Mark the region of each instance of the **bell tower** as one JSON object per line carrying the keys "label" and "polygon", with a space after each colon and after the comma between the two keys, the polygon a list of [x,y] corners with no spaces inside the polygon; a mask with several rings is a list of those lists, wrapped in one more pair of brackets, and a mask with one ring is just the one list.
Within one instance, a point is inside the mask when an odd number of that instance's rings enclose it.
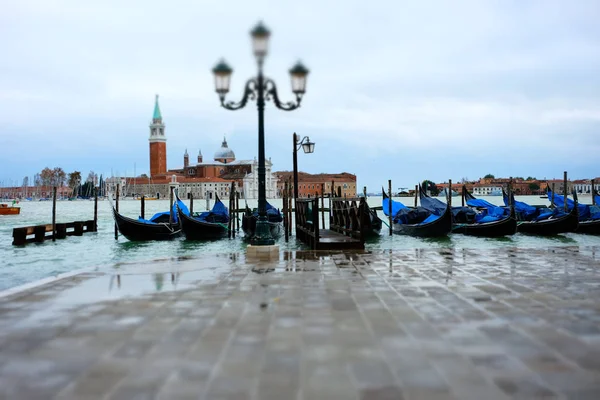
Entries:
{"label": "bell tower", "polygon": [[158,99],[158,93],[155,98],[155,103],[152,121],[149,127],[150,129],[149,143],[150,151],[150,173],[151,177],[158,175],[164,175],[167,171],[166,146],[165,126],[162,120]]}

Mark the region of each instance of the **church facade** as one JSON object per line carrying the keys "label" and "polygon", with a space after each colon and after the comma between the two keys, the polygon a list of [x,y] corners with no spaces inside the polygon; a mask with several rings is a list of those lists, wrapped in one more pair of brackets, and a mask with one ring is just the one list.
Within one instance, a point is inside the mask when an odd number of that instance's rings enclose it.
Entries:
{"label": "church facade", "polygon": [[[212,198],[216,195],[223,199],[228,198],[232,182],[235,182],[236,191],[241,198],[252,199],[258,198],[258,163],[256,159],[250,160],[238,160],[224,137],[220,148],[216,151],[211,159],[205,160],[200,149],[195,162],[191,162],[187,149],[183,155],[183,166],[173,169],[167,169],[167,141],[164,124],[157,95],[156,95],[152,121],[150,125],[149,146],[150,176],[133,177],[108,180],[114,186],[117,182],[121,184],[121,190],[124,196],[169,196],[169,182],[175,177],[178,184],[180,198],[189,198],[192,194],[194,198]],[[276,198],[278,193],[277,188],[277,178],[272,172],[272,164],[270,159],[265,161],[266,173],[266,198]]]}

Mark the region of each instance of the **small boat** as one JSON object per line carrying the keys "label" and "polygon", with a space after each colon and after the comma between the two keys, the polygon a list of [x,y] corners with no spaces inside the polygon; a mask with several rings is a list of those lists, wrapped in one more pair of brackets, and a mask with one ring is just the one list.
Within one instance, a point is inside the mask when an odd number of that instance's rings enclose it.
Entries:
{"label": "small boat", "polygon": [[0,204],[0,215],[16,215],[20,214],[20,207],[10,206],[7,204]]}
{"label": "small boat", "polygon": [[182,229],[187,239],[192,240],[215,239],[226,237],[229,229],[228,225],[230,218],[228,209],[217,196],[213,207],[210,211],[199,213],[195,213],[191,214],[186,206],[177,196],[177,204],[178,214],[182,224]]}
{"label": "small boat", "polygon": [[[577,198],[577,193],[573,192],[573,200],[568,198],[567,199],[567,205],[570,210],[577,204],[577,208],[579,223],[576,232],[579,233],[595,235],[600,235],[600,206],[596,205],[587,205],[578,203]],[[559,208],[564,208],[564,196],[557,195],[550,190],[548,190],[547,196],[550,201],[554,197],[553,203]]]}
{"label": "small boat", "polygon": [[[452,217],[453,221],[452,228],[452,233],[459,233],[467,235],[485,237],[498,237],[516,234],[517,228],[517,223],[513,206],[509,211],[493,205],[483,199],[481,202],[486,203],[486,207],[481,207],[482,203],[472,201],[477,199],[468,192],[465,186],[463,186],[462,193],[469,207],[461,207],[463,206],[452,207]],[[419,187],[421,204],[426,208],[434,212],[439,212],[445,208],[446,204],[437,199],[432,198],[426,195]],[[479,204],[479,213],[469,206],[472,204]]]}
{"label": "small boat", "polygon": [[[283,231],[283,216],[280,211],[267,202],[266,207],[267,217],[271,235],[275,239],[280,237]],[[246,209],[242,217],[242,228],[246,238],[253,238],[256,228],[256,223],[258,219],[258,209],[251,210],[246,204]]]}
{"label": "small boat", "polygon": [[382,205],[384,214],[388,217],[389,213],[390,200],[392,210],[393,222],[393,233],[402,234],[419,237],[442,237],[447,235],[451,232],[452,226],[452,214],[450,209],[447,205],[441,214],[437,215],[422,207],[408,207],[397,201],[391,200],[382,188],[382,196],[383,194]]}
{"label": "small boat", "polygon": [[[121,234],[131,241],[166,240],[170,240],[179,237],[182,231],[180,222],[177,218],[177,213],[176,209],[173,210],[173,224],[169,224],[170,218],[170,212],[163,212],[155,214],[151,219],[147,220],[141,218],[133,219],[122,215],[118,213],[111,202],[111,207],[113,212],[113,216],[118,229]],[[173,208],[177,208],[174,204]]]}
{"label": "small boat", "polygon": [[[558,209],[553,209],[543,206],[532,206],[525,203],[514,200],[514,194],[511,194],[512,200],[518,218],[517,232],[547,236],[570,232],[575,232],[578,227],[578,207],[573,207],[570,212],[565,213]],[[509,199],[507,194],[503,190],[503,197],[505,205],[510,204]]]}

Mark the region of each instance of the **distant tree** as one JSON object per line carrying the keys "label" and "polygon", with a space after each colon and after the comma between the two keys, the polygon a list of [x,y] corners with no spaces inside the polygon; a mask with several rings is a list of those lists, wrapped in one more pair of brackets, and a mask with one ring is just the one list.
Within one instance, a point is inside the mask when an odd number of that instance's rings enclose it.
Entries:
{"label": "distant tree", "polygon": [[66,179],[66,175],[65,171],[61,168],[59,167],[55,167],[52,171],[52,185],[55,186],[61,187],[65,185]]}
{"label": "distant tree", "polygon": [[525,179],[528,181],[533,180],[537,180],[537,178],[529,176]]}
{"label": "distant tree", "polygon": [[469,181],[468,177],[463,177],[462,179],[461,177],[460,183],[466,184],[464,183],[469,183]]}
{"label": "distant tree", "polygon": [[436,196],[440,193],[439,192],[435,183],[429,180],[425,180],[421,183],[421,187],[427,192],[428,190],[432,196]]}
{"label": "distant tree", "polygon": [[524,178],[522,177],[515,177],[512,179],[517,180],[524,180]]}
{"label": "distant tree", "polygon": [[77,171],[68,174],[68,181],[67,186],[73,189],[75,189],[81,182],[81,172]]}
{"label": "distant tree", "polygon": [[495,176],[492,174],[486,174],[484,177],[484,179],[495,179]]}
{"label": "distant tree", "polygon": [[86,182],[90,182],[95,185],[96,184],[98,180],[98,176],[94,171],[90,171],[86,180]]}
{"label": "distant tree", "polygon": [[528,186],[531,191],[535,191],[540,190],[540,186],[536,183],[530,183]]}
{"label": "distant tree", "polygon": [[23,178],[22,186],[24,187],[28,187],[29,185],[29,177],[27,176]]}
{"label": "distant tree", "polygon": [[48,186],[52,185],[53,177],[53,170],[48,167],[46,167],[41,171],[39,175],[40,181],[40,185],[43,186]]}
{"label": "distant tree", "polygon": [[34,175],[34,177],[33,182],[34,186],[41,186],[42,184],[41,177],[42,176],[38,173]]}
{"label": "distant tree", "polygon": [[60,186],[58,187],[64,186],[66,179],[66,174],[62,168],[56,166],[53,170],[46,166],[39,174],[39,183],[36,176],[36,183],[35,181],[36,186],[42,185],[45,186]]}

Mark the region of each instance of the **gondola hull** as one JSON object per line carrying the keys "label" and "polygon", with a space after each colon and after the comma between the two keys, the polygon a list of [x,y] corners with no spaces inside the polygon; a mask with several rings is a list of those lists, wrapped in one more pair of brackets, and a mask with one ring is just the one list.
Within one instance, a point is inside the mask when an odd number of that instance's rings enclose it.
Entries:
{"label": "gondola hull", "polygon": [[579,221],[579,223],[576,231],[574,232],[578,233],[594,235],[600,235],[600,220],[589,220],[587,221]]}
{"label": "gondola hull", "polygon": [[[252,238],[254,235],[256,229],[257,217],[251,213],[247,212],[242,216],[242,229],[244,233],[246,238]],[[277,239],[282,235],[283,229],[282,221],[273,221],[271,218],[268,223],[272,238]]]}
{"label": "gondola hull", "polygon": [[183,232],[187,240],[204,240],[217,239],[225,237],[228,235],[228,226],[223,223],[212,223],[204,221],[185,215],[180,209],[178,214],[181,221]]}
{"label": "gondola hull", "polygon": [[547,236],[576,231],[579,225],[577,207],[574,207],[569,213],[561,217],[536,221],[520,221],[517,228],[518,232],[523,233]]}
{"label": "gondola hull", "polygon": [[180,236],[181,234],[181,228],[179,224],[175,224],[171,227],[169,224],[161,223],[154,224],[144,223],[121,215],[112,207],[113,215],[118,229],[121,234],[131,241],[167,240],[171,240]]}
{"label": "gondola hull", "polygon": [[501,220],[487,223],[481,223],[463,224],[457,223],[453,224],[452,231],[454,233],[458,233],[466,235],[484,237],[499,237],[516,234],[517,230],[517,222],[515,218],[510,216]]}
{"label": "gondola hull", "polygon": [[382,221],[377,215],[376,211],[371,209],[367,205],[368,219],[368,225],[366,231],[367,236],[379,236],[382,228]]}
{"label": "gondola hull", "polygon": [[425,238],[430,237],[442,237],[446,236],[451,232],[452,226],[452,216],[450,208],[448,206],[442,216],[434,221],[426,224],[404,224],[393,222],[393,233]]}

